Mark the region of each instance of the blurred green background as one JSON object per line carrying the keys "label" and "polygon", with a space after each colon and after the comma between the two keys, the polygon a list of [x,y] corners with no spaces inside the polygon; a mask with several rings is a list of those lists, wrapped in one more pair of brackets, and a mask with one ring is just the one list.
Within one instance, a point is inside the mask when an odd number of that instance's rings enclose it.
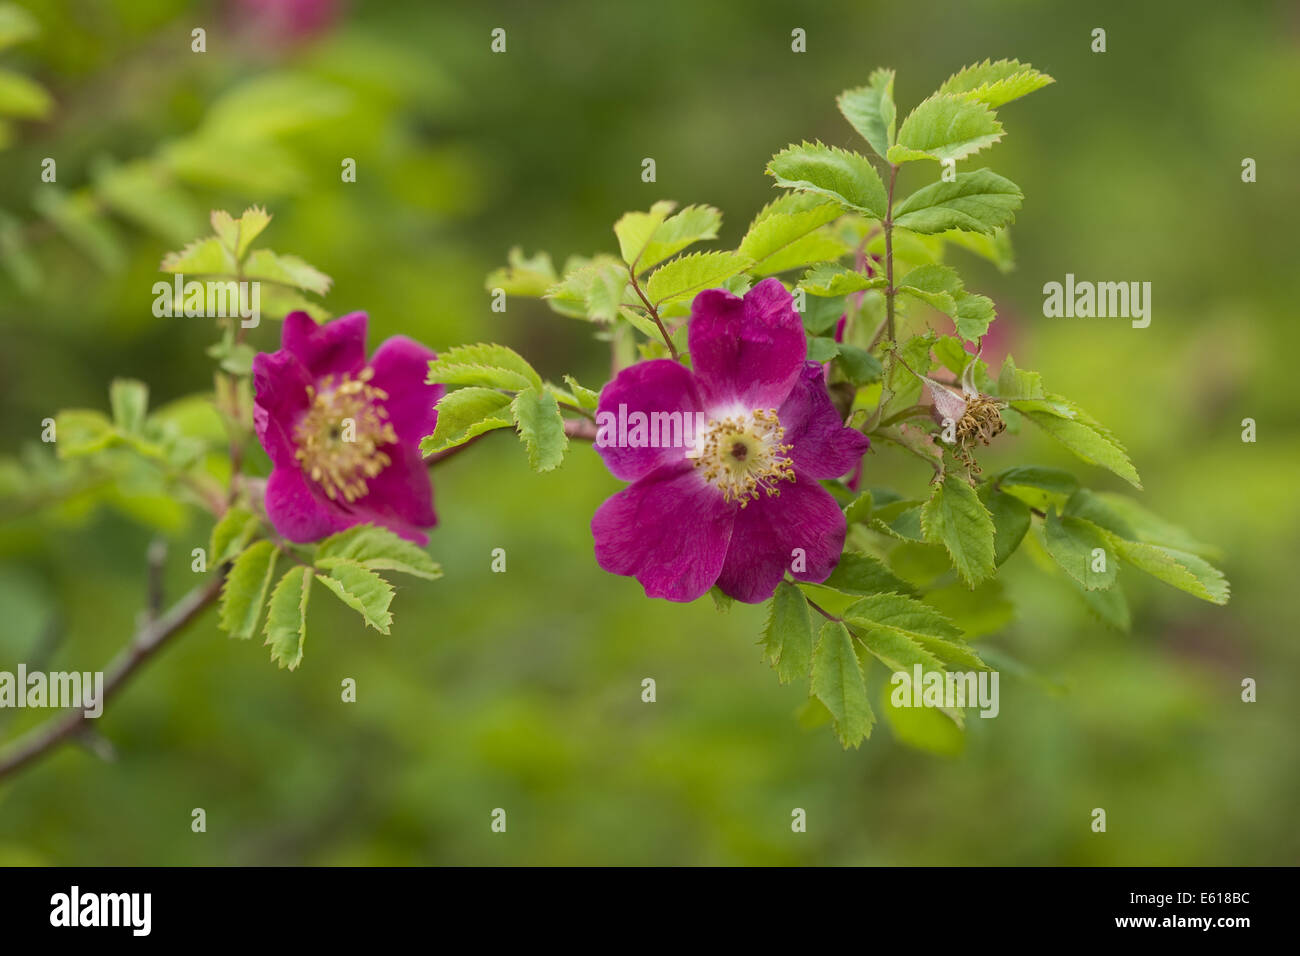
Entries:
{"label": "blurred green background", "polygon": [[[155,319],[149,310],[159,257],[205,231],[207,210],[265,203],[275,218],[262,243],[303,257],[336,279],[326,307],[370,312],[373,342],[400,331],[437,347],[495,339],[525,352],[548,377],[602,383],[608,355],[585,326],[520,299],[494,315],[482,281],[513,244],[564,256],[613,248],[612,221],[661,198],[716,204],[726,216],[720,247],[734,244],[773,188],[762,167],[774,151],[804,138],[854,145],[833,98],[881,64],[897,67],[900,116],[961,65],[988,57],[1029,60],[1058,83],[1001,111],[1008,138],[985,156],[1027,195],[1013,233],[1020,267],[1009,276],[963,261],[968,285],[994,296],[1014,356],[1110,426],[1129,447],[1153,509],[1222,547],[1234,598],[1222,609],[1128,573],[1134,633],[1120,636],[1093,621],[1068,585],[1021,550],[1003,570],[1016,619],[984,640],[1065,688],[1004,676],[999,719],[970,719],[965,741],[930,737],[927,750],[899,742],[883,719],[861,751],[843,752],[829,731],[796,721],[805,688],[779,685],[755,646],[763,611],[645,601],[636,583],[598,570],[587,524],[596,505],[620,486],[587,448],[574,448],[560,472],[535,477],[508,433],[490,438],[434,473],[441,522],[429,548],[447,576],[399,588],[392,636],[380,637],[317,592],[303,667],[280,672],[258,642],[229,642],[208,615],[146,669],[94,727],[117,753],[110,763],[76,744],[0,786],[0,862],[82,864],[541,864],[1294,864],[1300,861],[1296,577],[1298,542],[1295,213],[1300,199],[1300,13],[1293,3],[1062,4],[1006,2],[792,5],[785,3],[347,3],[271,0],[192,5],[156,0],[23,2],[44,28],[40,36],[0,52],[0,66],[36,79],[52,94],[47,116],[7,124],[0,176],[0,452],[9,457],[0,540],[0,670],[41,659],[51,669],[99,669],[126,639],[145,599],[145,548],[158,533],[169,540],[168,595],[191,588],[188,551],[207,542],[209,518],[145,489],[104,504],[83,494],[56,505],[29,475],[42,418],[64,407],[104,407],[113,376],[145,378],[155,405],[210,387],[209,320]],[[1154,321],[1043,319],[1041,285],[1069,272],[1080,278],[1153,282]],[[1028,461],[1074,468],[1091,487],[1121,490],[1118,480],[1075,462],[1039,434],[1000,440],[985,468]],[[891,451],[869,457],[867,483],[917,489],[926,477]],[[53,156],[72,225],[53,225],[38,172]],[[10,740],[35,720],[0,711],[0,739]],[[264,322],[250,341],[274,349],[279,324]],[[791,808],[808,810],[808,833],[791,833]],[[908,168],[899,184],[910,192],[932,173]],[[357,183],[340,183],[341,158],[357,159]],[[1258,703],[1240,702],[1242,678],[1258,680]],[[508,833],[489,832],[494,807],[508,810]],[[190,53],[190,30],[207,29],[207,53]],[[657,679],[658,702],[640,702],[641,678]],[[507,29],[507,53],[489,52],[492,28]],[[342,678],[357,679],[357,703],[339,702]],[[1241,183],[1242,158],[1258,160],[1258,183]],[[1090,52],[1091,29],[1107,29],[1108,52]],[[657,159],[658,183],[640,182],[644,156]],[[1107,809],[1108,833],[1090,831],[1092,808]],[[1241,442],[1242,418],[1257,419],[1259,442]],[[790,52],[792,28],[807,30],[807,53]],[[193,807],[207,810],[207,833],[190,832]],[[488,570],[496,547],[509,555],[505,575]]]}

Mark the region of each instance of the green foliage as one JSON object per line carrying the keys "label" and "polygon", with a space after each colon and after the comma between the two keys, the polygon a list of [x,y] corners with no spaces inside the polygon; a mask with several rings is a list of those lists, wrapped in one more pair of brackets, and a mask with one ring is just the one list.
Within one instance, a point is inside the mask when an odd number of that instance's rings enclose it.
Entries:
{"label": "green foliage", "polygon": [[1051,77],[1015,60],[1001,60],[994,62],[986,59],[982,63],[966,67],[953,75],[940,86],[938,92],[948,94],[959,93],[992,107],[996,107],[1032,92],[1054,82]]}
{"label": "green foliage", "polygon": [[[328,294],[332,279],[296,256],[279,254],[263,248],[250,251],[251,245],[269,225],[272,217],[263,207],[252,206],[236,219],[224,210],[213,210],[210,219],[213,235],[195,240],[180,250],[166,254],[159,267],[162,272],[185,275],[186,279],[212,280],[255,281],[261,284],[260,309],[268,318],[281,319],[291,311],[302,309],[319,321],[329,318],[329,312],[301,294],[307,292],[319,296]],[[183,303],[172,301],[172,311],[183,313]]]}
{"label": "green foliage", "polygon": [[837,736],[844,747],[858,747],[870,734],[875,718],[869,703],[862,666],[857,655],[852,637],[842,622],[828,620],[822,627],[813,657],[811,680],[812,694],[825,706],[832,716]]}
{"label": "green foliage", "polygon": [[962,580],[972,587],[995,572],[994,524],[990,515],[969,483],[957,476],[949,475],[933,486],[932,494],[921,512],[922,528],[926,541],[943,545]]}
{"label": "green foliage", "polygon": [[247,640],[255,633],[274,571],[278,550],[271,541],[263,540],[254,543],[242,552],[234,561],[223,584],[221,595],[219,622],[221,627],[233,637]]}
{"label": "green foliage", "polygon": [[512,403],[511,408],[521,441],[526,445],[530,465],[535,471],[544,472],[557,468],[562,461],[568,442],[565,432],[564,422],[554,395],[542,390],[531,388],[519,392]]}
{"label": "green foliage", "polygon": [[984,103],[965,95],[938,93],[921,103],[904,120],[898,132],[898,142],[888,150],[887,157],[892,164],[927,159],[936,160],[960,160],[997,142],[1002,138],[1003,128],[992,109]]}
{"label": "green foliage", "polygon": [[315,577],[346,605],[360,614],[366,625],[386,635],[391,631],[392,615],[388,609],[394,594],[393,588],[384,578],[353,560],[341,559],[331,564],[327,574],[315,573]]}
{"label": "green foliage", "polygon": [[776,154],[768,163],[767,172],[775,178],[778,186],[806,191],[834,200],[846,208],[881,220],[886,216],[887,198],[884,184],[871,162],[864,156],[835,147],[806,142],[798,146],[792,146]]}
{"label": "green foliage", "polygon": [[306,631],[306,613],[313,573],[310,567],[294,567],[284,573],[271,595],[265,627],[265,645],[271,647],[271,658],[282,668],[293,670],[302,662]]}
{"label": "green foliage", "polygon": [[868,85],[844,91],[836,100],[840,111],[860,135],[867,141],[878,156],[885,158],[890,147],[894,145],[896,129],[896,108],[893,97],[895,71],[881,68],[872,73]]}
{"label": "green foliage", "polygon": [[981,169],[970,172],[958,172],[952,182],[940,181],[921,188],[897,204],[895,221],[898,226],[921,234],[935,234],[953,230],[991,235],[1014,221],[1014,215],[1021,205],[1023,194],[1013,182],[987,169]]}
{"label": "green foliage", "polygon": [[779,681],[784,684],[807,675],[811,664],[813,648],[813,634],[810,609],[804,596],[795,585],[785,581],[779,584],[771,602],[762,638],[765,656],[777,671]]}

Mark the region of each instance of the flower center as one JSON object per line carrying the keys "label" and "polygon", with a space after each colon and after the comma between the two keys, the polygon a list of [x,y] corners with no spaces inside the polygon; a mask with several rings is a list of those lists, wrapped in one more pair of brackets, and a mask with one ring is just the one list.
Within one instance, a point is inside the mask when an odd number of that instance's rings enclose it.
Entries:
{"label": "flower center", "polygon": [[349,503],[368,494],[367,479],[375,477],[391,463],[391,458],[379,449],[398,440],[383,403],[389,396],[385,391],[369,384],[375,372],[368,366],[355,377],[345,372],[336,383],[334,374],[328,375],[317,386],[308,386],[309,408],[295,428],[296,457],[305,473],[322,488],[332,501],[341,497]]}
{"label": "flower center", "polygon": [[719,488],[727,502],[739,502],[742,508],[763,493],[769,496],[779,496],[781,481],[795,481],[793,467],[787,455],[792,446],[781,443],[784,435],[775,409],[756,409],[751,412],[710,420],[697,438],[695,445],[687,454],[706,481]]}

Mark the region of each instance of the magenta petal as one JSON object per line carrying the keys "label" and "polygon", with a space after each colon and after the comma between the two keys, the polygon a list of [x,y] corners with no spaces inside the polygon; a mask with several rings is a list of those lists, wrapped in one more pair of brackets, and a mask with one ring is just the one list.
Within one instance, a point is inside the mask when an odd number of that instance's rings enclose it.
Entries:
{"label": "magenta petal", "polygon": [[319,326],[306,312],[298,311],[289,314],[284,320],[282,332],[282,349],[296,355],[314,378],[320,379],[329,374],[339,375],[359,372],[364,365],[367,327],[367,315],[361,312],[351,313]]}
{"label": "magenta petal", "polygon": [[[846,534],[846,519],[832,496],[814,480],[796,473],[796,482],[782,484],[780,496],[757,498],[737,513],[725,562],[717,582],[720,589],[733,598],[748,603],[760,603],[771,596],[788,570],[798,580],[820,582],[826,579],[839,561]],[[795,549],[803,550],[802,560]]]}
{"label": "magenta petal", "polygon": [[257,436],[274,464],[279,467],[296,467],[295,455],[292,432],[298,417],[308,406],[308,386],[313,383],[308,371],[292,353],[283,350],[273,353],[259,353],[253,359],[253,375],[255,390],[254,423]]}
{"label": "magenta petal", "polygon": [[267,515],[278,533],[290,542],[312,542],[352,525],[330,500],[311,484],[301,470],[294,465],[275,467],[268,479],[265,494],[265,504]]}
{"label": "magenta petal", "polygon": [[738,402],[748,409],[780,407],[800,374],[807,351],[805,333],[789,292],[773,277],[758,283],[741,299],[722,289],[706,290],[694,299],[688,335],[692,364],[706,402],[711,406]]}
{"label": "magenta petal", "polygon": [[793,446],[789,455],[797,471],[811,478],[828,479],[839,477],[853,470],[859,463],[869,444],[867,437],[855,429],[844,426],[829,397],[820,363],[806,361],[802,374],[779,411],[779,417],[784,433],[784,442]]}
{"label": "magenta petal", "polygon": [[368,494],[354,502],[351,507],[357,513],[364,516],[361,520],[381,524],[400,535],[421,544],[427,543],[427,536],[417,529],[435,525],[437,520],[433,507],[432,487],[427,464],[414,445],[401,444],[385,446],[384,451],[394,460],[379,475],[368,480]]}
{"label": "magenta petal", "polygon": [[647,596],[688,603],[706,593],[716,581],[727,553],[735,508],[726,505],[718,491],[697,477],[691,464],[684,462],[654,471],[605,501],[596,511],[591,524],[598,564],[609,573],[636,576]]}
{"label": "magenta petal", "polygon": [[[680,435],[682,439],[694,435],[695,412],[702,406],[693,374],[679,363],[665,358],[640,363],[624,369],[602,389],[598,404],[596,450],[616,477],[626,480],[636,480],[659,467],[679,462],[684,458],[687,449],[672,432],[671,419],[651,419],[651,415],[680,413]],[[619,427],[620,405],[625,419],[637,412],[644,414],[647,421],[670,422],[667,447],[632,447],[625,442],[620,444]],[[643,430],[647,442],[659,443],[663,428],[651,430],[648,426]]]}
{"label": "magenta petal", "polygon": [[446,391],[442,385],[426,384],[430,361],[437,357],[432,350],[405,336],[395,336],[387,340],[377,348],[370,362],[375,374],[371,384],[385,391],[389,397],[383,402],[398,438],[405,442],[417,442],[433,432],[436,423],[435,406]]}

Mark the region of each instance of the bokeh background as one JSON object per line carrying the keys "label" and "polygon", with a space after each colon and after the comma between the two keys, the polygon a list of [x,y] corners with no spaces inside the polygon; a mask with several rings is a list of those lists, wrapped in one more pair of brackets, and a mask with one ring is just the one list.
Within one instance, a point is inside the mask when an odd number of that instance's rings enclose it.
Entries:
{"label": "bokeh background", "polygon": [[[987,57],[1019,57],[1054,75],[1057,84],[1000,110],[1008,138],[984,156],[1027,194],[1013,233],[1019,269],[1007,275],[964,261],[968,284],[995,297],[1010,350],[1117,432],[1142,472],[1148,505],[1222,548],[1234,598],[1222,609],[1127,573],[1133,633],[1109,632],[1025,549],[1003,569],[1015,617],[982,640],[1041,676],[1003,680],[1000,717],[970,720],[965,739],[926,729],[902,742],[883,720],[860,750],[843,752],[827,728],[800,726],[803,687],[779,686],[756,646],[762,610],[647,602],[634,581],[605,575],[594,565],[588,518],[619,485],[587,448],[574,448],[560,472],[536,477],[507,432],[490,438],[435,472],[441,522],[430,547],[446,578],[400,587],[392,636],[380,637],[318,591],[303,667],[280,672],[259,643],[226,640],[209,614],[148,667],[95,726],[116,759],[73,744],[0,787],[0,862],[44,864],[539,864],[1293,864],[1300,862],[1297,641],[1297,284],[1295,222],[1300,194],[1300,13],[1294,3],[838,3],[454,3],[261,0],[192,5],[169,0],[22,0],[43,32],[0,52],[0,66],[39,81],[52,97],[0,128],[0,382],[4,525],[0,525],[0,668],[98,669],[123,644],[145,600],[145,549],[159,535],[169,541],[168,594],[190,588],[189,549],[207,542],[209,518],[146,487],[108,494],[57,488],[40,478],[39,421],[62,407],[105,407],[108,381],[121,374],[149,381],[155,406],[211,386],[211,322],[151,316],[159,257],[205,231],[207,210],[265,203],[275,216],[262,244],[299,255],[336,278],[327,308],[370,312],[373,338],[404,332],[436,347],[492,339],[519,348],[547,375],[600,384],[609,356],[585,326],[521,299],[492,314],[483,279],[513,244],[563,257],[613,248],[612,221],[661,198],[716,204],[726,215],[720,247],[734,244],[773,188],[761,170],[772,152],[803,138],[853,145],[833,98],[881,64],[897,67],[900,116],[959,66]],[[1069,272],[1081,278],[1153,282],[1154,321],[1043,319],[1041,285]],[[1073,467],[1094,488],[1122,490],[1117,479],[1073,461],[1039,434],[1000,441],[985,467],[1029,461]],[[870,457],[868,483],[918,488],[925,476],[886,453]],[[53,208],[38,173],[43,156],[57,157],[60,204]],[[0,711],[2,741],[36,721]],[[250,340],[273,349],[279,326],[265,321]],[[508,809],[507,835],[489,832],[494,807]],[[343,156],[358,160],[358,182],[339,182]],[[1242,677],[1258,680],[1258,703],[1240,702]],[[808,810],[808,833],[791,833],[791,808]],[[342,678],[357,679],[358,702],[339,702]],[[507,53],[489,52],[492,28],[507,29]],[[207,53],[189,52],[193,27],[207,29]],[[1107,53],[1090,52],[1090,30],[1107,29]],[[1107,809],[1108,833],[1090,831],[1092,808]],[[658,703],[639,700],[645,676],[658,680]],[[1258,161],[1258,183],[1240,181],[1242,158]],[[640,181],[644,156],[657,159],[658,183]],[[1258,421],[1258,443],[1241,442],[1242,418]],[[807,30],[807,53],[790,52],[792,28]],[[207,833],[190,832],[193,807],[207,810]],[[507,574],[488,570],[496,547],[508,553]],[[910,191],[928,174],[908,169],[901,184]]]}

